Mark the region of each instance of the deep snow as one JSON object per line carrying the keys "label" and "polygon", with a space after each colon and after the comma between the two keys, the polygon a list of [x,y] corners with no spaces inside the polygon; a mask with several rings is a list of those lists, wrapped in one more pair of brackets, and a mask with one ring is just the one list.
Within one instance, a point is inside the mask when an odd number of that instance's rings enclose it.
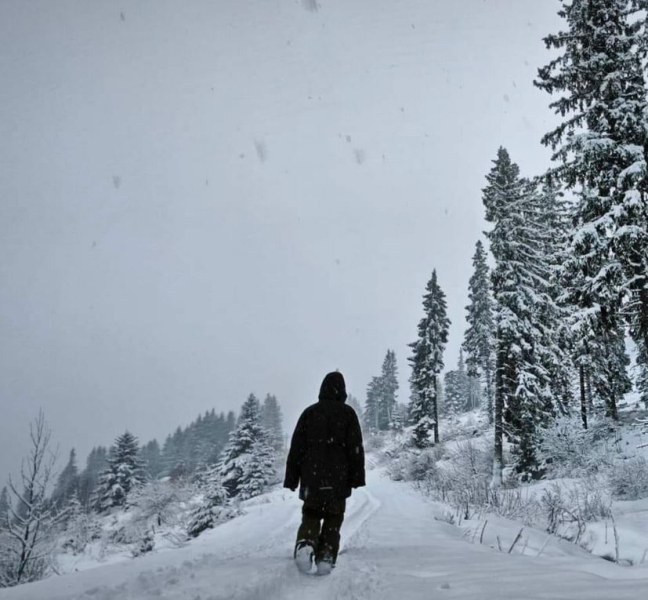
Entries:
{"label": "deep snow", "polygon": [[[440,508],[408,485],[389,480],[380,469],[369,471],[367,488],[356,491],[349,502],[338,566],[330,577],[312,577],[299,574],[291,558],[291,548],[300,516],[297,495],[278,489],[248,503],[247,514],[204,534],[184,548],[163,551],[123,563],[109,565],[0,591],[1,600],[129,600],[155,598],[178,600],[331,599],[430,598],[485,599],[594,599],[637,600],[648,596],[648,565],[628,569],[587,554],[568,543],[535,557],[503,553],[488,546],[471,543],[458,528],[436,519]],[[506,549],[512,540],[503,540]]]}

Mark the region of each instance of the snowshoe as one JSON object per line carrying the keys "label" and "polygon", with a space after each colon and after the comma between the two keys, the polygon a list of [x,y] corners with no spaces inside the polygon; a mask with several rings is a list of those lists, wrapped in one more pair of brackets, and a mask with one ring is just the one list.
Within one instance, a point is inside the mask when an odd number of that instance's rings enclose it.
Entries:
{"label": "snowshoe", "polygon": [[310,542],[304,540],[297,542],[294,554],[295,562],[299,570],[304,573],[309,573],[312,567],[314,551],[314,549]]}

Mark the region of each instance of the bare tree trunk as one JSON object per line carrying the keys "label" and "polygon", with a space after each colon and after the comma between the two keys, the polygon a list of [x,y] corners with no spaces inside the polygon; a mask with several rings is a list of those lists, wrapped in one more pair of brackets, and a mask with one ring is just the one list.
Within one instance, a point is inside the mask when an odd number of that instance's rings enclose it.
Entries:
{"label": "bare tree trunk", "polygon": [[432,402],[432,408],[434,423],[434,441],[435,445],[439,443],[439,438],[438,415],[438,398],[437,379],[436,374],[433,378],[434,390],[434,394]]}
{"label": "bare tree trunk", "polygon": [[585,374],[585,379],[587,398],[587,403],[590,415],[592,413],[594,408],[593,401],[593,397],[591,383],[591,376],[588,369]]}
{"label": "bare tree trunk", "polygon": [[494,418],[493,386],[492,375],[489,367],[484,370],[486,381],[487,408],[489,423],[493,424]]}
{"label": "bare tree trunk", "polygon": [[587,415],[587,400],[585,386],[585,377],[584,368],[582,364],[579,367],[580,398],[581,408],[581,417],[584,430],[588,428]]}
{"label": "bare tree trunk", "polygon": [[504,400],[503,377],[503,366],[504,362],[503,351],[503,345],[500,338],[500,333],[498,330],[497,343],[497,349],[495,375],[494,419],[494,458],[492,484],[493,487],[499,487],[502,482],[502,472],[504,463],[503,458],[503,414]]}

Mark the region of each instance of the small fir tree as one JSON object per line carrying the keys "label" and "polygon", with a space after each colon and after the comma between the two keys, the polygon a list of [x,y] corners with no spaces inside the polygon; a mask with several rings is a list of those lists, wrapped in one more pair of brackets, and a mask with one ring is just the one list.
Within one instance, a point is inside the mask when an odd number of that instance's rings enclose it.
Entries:
{"label": "small fir tree", "polygon": [[160,447],[157,440],[153,439],[143,446],[140,454],[145,470],[147,479],[152,480],[157,479],[163,471],[163,462]]}
{"label": "small fir tree", "polygon": [[265,399],[262,408],[262,424],[269,435],[269,442],[275,451],[283,450],[284,440],[283,428],[282,423],[283,419],[280,407],[276,397],[273,395],[268,394]]}
{"label": "small fir tree", "polygon": [[105,470],[107,466],[107,448],[100,446],[92,449],[89,454],[86,460],[86,468],[79,474],[78,497],[84,507],[89,507],[101,475]]}
{"label": "small fir tree", "polygon": [[[462,347],[466,354],[467,376],[473,380],[478,378],[482,380],[485,390],[485,409],[488,415],[489,422],[493,422],[494,337],[495,331],[492,300],[490,288],[489,270],[486,260],[486,255],[482,242],[478,240],[473,258],[473,273],[469,282],[469,303],[466,308],[468,328],[466,330]],[[475,392],[471,392],[471,405],[475,403],[473,397]],[[473,389],[478,386],[471,385]]]}
{"label": "small fir tree", "polygon": [[458,365],[456,370],[447,372],[444,377],[445,389],[445,393],[444,414],[455,416],[470,409],[470,392],[470,381],[466,372],[463,357],[463,353],[460,349]]}
{"label": "small fir tree", "polygon": [[358,400],[354,395],[348,394],[347,398],[346,403],[353,408],[357,415],[361,424],[363,420],[359,418],[362,414],[362,409]]}
{"label": "small fir tree", "polygon": [[397,402],[398,378],[396,357],[395,352],[391,350],[387,350],[383,363],[378,389],[377,408],[377,421],[378,429],[383,431],[391,429],[393,425],[393,416],[394,408]]}
{"label": "small fir tree", "polygon": [[226,488],[223,484],[222,478],[218,467],[211,467],[204,472],[200,478],[202,482],[203,492],[203,498],[200,504],[191,512],[187,528],[187,532],[190,537],[196,537],[205,530],[212,528],[226,517],[227,513],[227,506],[228,494]]}
{"label": "small fir tree", "polygon": [[364,415],[363,414],[363,419],[365,427],[370,430],[377,431],[379,427],[379,405],[380,383],[380,378],[374,376],[372,378],[367,386]]}
{"label": "small fir tree", "polygon": [[426,287],[426,292],[423,299],[424,316],[418,324],[418,340],[410,344],[413,353],[409,360],[412,367],[412,374],[410,378],[411,390],[411,397],[409,413],[413,428],[413,441],[416,447],[423,448],[439,442],[438,411],[439,407],[438,388],[439,375],[443,368],[443,354],[448,337],[449,320],[447,314],[445,295],[438,284],[436,269]]}
{"label": "small fir tree", "polygon": [[69,459],[66,465],[59,475],[57,482],[52,493],[51,499],[59,509],[66,505],[71,497],[78,494],[79,478],[78,469],[76,463],[76,453],[74,447],[70,452]]}
{"label": "small fir tree", "polygon": [[260,403],[252,393],[242,406],[237,427],[230,435],[230,440],[223,452],[219,465],[219,472],[229,497],[247,498],[262,492],[275,475],[274,466],[274,451],[268,442],[266,430],[261,426]]}
{"label": "small fir tree", "polygon": [[140,455],[138,441],[134,435],[127,431],[116,439],[108,458],[108,466],[100,478],[97,491],[97,508],[101,511],[118,506],[125,506],[129,492],[145,482],[145,470]]}

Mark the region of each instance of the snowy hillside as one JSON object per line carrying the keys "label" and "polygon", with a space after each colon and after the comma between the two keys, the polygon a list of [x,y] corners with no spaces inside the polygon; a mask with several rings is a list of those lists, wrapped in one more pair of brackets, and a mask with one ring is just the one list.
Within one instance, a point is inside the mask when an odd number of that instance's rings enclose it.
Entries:
{"label": "snowy hillside", "polygon": [[[648,594],[648,565],[630,570],[591,556],[566,542],[545,547],[540,557],[502,552],[462,537],[461,530],[438,519],[442,507],[429,502],[406,484],[391,482],[379,469],[370,472],[367,488],[357,491],[350,502],[343,530],[343,544],[338,566],[328,579],[299,574],[290,558],[298,520],[300,504],[293,493],[277,490],[248,502],[247,515],[224,524],[181,549],[169,550],[123,563],[110,565],[0,591],[1,600],[134,600],[160,598],[172,600],[302,600],[422,598],[524,600],[551,598],[566,600],[638,600]],[[508,549],[516,532],[511,529],[511,537],[501,542]],[[540,547],[527,546],[527,553],[539,553]]]}
{"label": "snowy hillside", "polygon": [[[224,0],[92,1],[0,2],[0,199],[1,281],[0,340],[0,440],[0,600],[428,600],[636,600],[648,598],[648,34],[647,0],[563,0],[551,9],[536,0]],[[342,551],[337,554],[344,499],[353,487],[342,528]],[[18,441],[19,424],[34,413],[27,437]],[[68,459],[62,469],[55,449],[60,442]],[[320,576],[299,572],[310,567],[311,552]],[[3,479],[24,456],[19,474]]]}

